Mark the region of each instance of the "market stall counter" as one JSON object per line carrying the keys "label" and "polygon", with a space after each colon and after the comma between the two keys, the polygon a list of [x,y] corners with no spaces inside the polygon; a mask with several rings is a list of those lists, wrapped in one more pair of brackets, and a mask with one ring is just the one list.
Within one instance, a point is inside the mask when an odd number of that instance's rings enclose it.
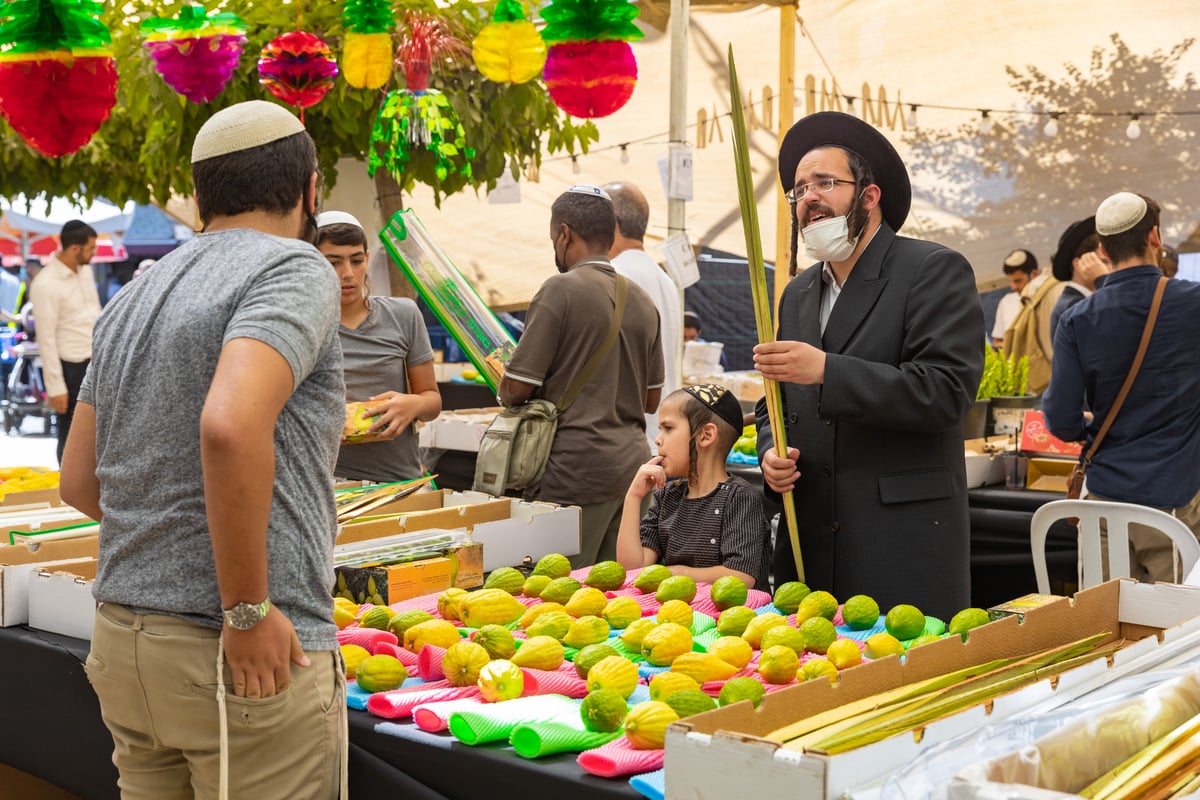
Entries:
{"label": "market stall counter", "polygon": [[[82,667],[90,646],[86,641],[19,626],[0,628],[0,731],[0,762],[35,776],[87,800],[117,800],[117,771],[111,762],[112,741],[102,721],[99,706]],[[640,796],[625,780],[603,780],[585,774],[571,753],[528,761],[515,755],[510,748],[492,745],[471,747],[458,743],[448,734],[424,734],[411,725],[413,736],[402,737],[376,732],[378,718],[364,712],[350,711],[350,790],[353,796],[398,796],[416,800],[464,800],[486,796],[495,800],[526,798],[535,784],[539,794],[571,797],[575,800],[629,800]]]}

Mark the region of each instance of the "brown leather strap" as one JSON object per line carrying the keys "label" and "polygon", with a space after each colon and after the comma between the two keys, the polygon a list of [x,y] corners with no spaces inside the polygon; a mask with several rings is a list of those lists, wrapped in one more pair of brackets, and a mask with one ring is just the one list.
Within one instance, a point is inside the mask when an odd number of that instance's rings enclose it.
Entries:
{"label": "brown leather strap", "polygon": [[1085,467],[1089,464],[1116,417],[1130,390],[1142,363],[1147,350],[1161,305],[1168,279],[1164,275],[1158,282],[1138,348],[1130,369],[1113,405],[1087,452],[1083,461]]}

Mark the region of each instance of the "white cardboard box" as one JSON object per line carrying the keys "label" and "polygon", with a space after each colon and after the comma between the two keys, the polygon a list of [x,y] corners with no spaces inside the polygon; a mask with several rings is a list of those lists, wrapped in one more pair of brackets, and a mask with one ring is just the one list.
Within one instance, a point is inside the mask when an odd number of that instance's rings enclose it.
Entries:
{"label": "white cardboard box", "polygon": [[489,425],[501,409],[496,407],[483,409],[462,409],[444,412],[432,423],[434,447],[441,449],[474,452],[478,452],[480,443]]}
{"label": "white cardboard box", "polygon": [[[442,492],[442,507],[404,513],[393,516],[342,526],[337,540],[339,544],[434,528],[469,531],[474,542],[483,544],[483,568],[487,573],[501,566],[517,566],[529,559],[535,562],[544,555],[558,553],[569,556],[579,553],[581,540],[581,511],[578,507],[494,497],[476,492]],[[413,495],[423,502],[430,499],[425,495]]]}
{"label": "white cardboard box", "polygon": [[87,539],[81,539],[42,543],[35,546],[18,545],[12,546],[0,546],[0,627],[8,627],[29,622],[29,575],[39,569],[95,557],[98,550],[98,539],[94,536]]}
{"label": "white cardboard box", "polygon": [[95,618],[96,604],[92,595],[92,585],[96,574],[97,560],[91,559],[35,570],[29,576],[29,626],[34,628],[90,641]]}
{"label": "white cardboard box", "polygon": [[[1191,646],[1200,636],[1200,588],[1164,584],[1150,585],[1126,580],[1112,581],[1027,613],[1022,621],[1010,616],[973,631],[965,644],[952,638],[914,650],[902,665],[894,656],[845,671],[837,686],[815,681],[768,694],[758,710],[742,702],[671,724],[666,734],[666,800],[739,796],[750,779],[757,795],[833,799],[897,771],[928,749],[996,719],[1006,718],[1044,705],[1062,704],[1104,683],[1166,661],[1182,646]],[[906,733],[838,755],[790,751],[763,737],[779,727],[830,708],[973,663],[1040,650],[1104,631],[1130,642],[1107,662],[1103,658],[1034,685],[926,725],[918,738]]]}

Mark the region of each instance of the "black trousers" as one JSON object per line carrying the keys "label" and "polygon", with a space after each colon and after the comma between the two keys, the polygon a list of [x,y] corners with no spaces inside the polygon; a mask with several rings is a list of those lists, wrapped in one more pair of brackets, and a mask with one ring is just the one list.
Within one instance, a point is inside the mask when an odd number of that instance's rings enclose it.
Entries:
{"label": "black trousers", "polygon": [[73,417],[81,386],[90,360],[82,362],[74,362],[60,361],[68,394],[68,406],[65,414],[57,415],[57,456],[60,466],[67,438]]}

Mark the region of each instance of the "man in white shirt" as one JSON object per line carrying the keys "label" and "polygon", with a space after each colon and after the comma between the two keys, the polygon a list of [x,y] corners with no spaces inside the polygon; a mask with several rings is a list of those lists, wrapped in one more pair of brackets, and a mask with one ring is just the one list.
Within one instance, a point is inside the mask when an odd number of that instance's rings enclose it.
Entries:
{"label": "man in white shirt", "polygon": [[1022,307],[1021,295],[1026,286],[1039,274],[1037,259],[1029,250],[1015,249],[1004,259],[1003,270],[1010,284],[1011,292],[1003,296],[997,308],[996,320],[992,330],[993,346],[1003,347],[1005,332],[1015,320]]}
{"label": "man in white shirt", "polygon": [[[613,182],[602,187],[612,199],[617,224],[613,244],[608,253],[614,270],[640,286],[651,298],[659,312],[664,360],[665,376],[661,397],[665,398],[681,386],[680,368],[681,342],[683,328],[679,290],[669,276],[644,249],[644,237],[649,217],[648,201],[637,186],[628,182]],[[646,434],[652,445],[658,434],[657,413],[646,415]]]}
{"label": "man in white shirt", "polygon": [[81,220],[71,220],[64,225],[60,234],[61,247],[31,285],[30,294],[36,326],[37,339],[48,400],[57,417],[58,457],[61,461],[79,391],[91,357],[93,326],[101,311],[93,273],[89,265],[96,249],[97,232]]}

